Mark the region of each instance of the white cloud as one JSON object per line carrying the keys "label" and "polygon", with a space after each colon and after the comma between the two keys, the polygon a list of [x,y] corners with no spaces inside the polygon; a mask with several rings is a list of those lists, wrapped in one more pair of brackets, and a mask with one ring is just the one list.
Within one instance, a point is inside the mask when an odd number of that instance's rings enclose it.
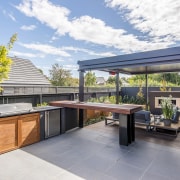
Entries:
{"label": "white cloud", "polygon": [[63,65],[63,68],[67,70],[72,70],[70,71],[78,70],[79,67],[76,65],[68,64],[70,65]]}
{"label": "white cloud", "polygon": [[72,21],[73,27],[72,31],[69,32],[70,36],[77,40],[83,40],[101,45],[104,45],[110,47],[114,47],[118,49],[120,49],[125,52],[138,51],[140,47],[142,50],[142,47],[146,48],[149,47],[148,42],[144,41],[140,41],[137,37],[131,34],[127,34],[126,30],[120,29],[114,29],[111,27],[106,25],[102,20],[89,17],[90,16],[83,16],[78,19]]}
{"label": "white cloud", "polygon": [[88,49],[80,48],[69,46],[65,47],[62,47],[62,50],[70,51],[79,52],[88,53],[86,54],[97,56],[103,56],[101,57],[108,56],[115,56],[115,54],[110,52],[102,52],[98,53],[94,51],[92,51]]}
{"label": "white cloud", "polygon": [[[178,19],[180,19],[179,12],[178,13],[179,1],[177,0],[145,0],[147,1],[137,0],[132,1],[130,0],[105,0],[105,1],[109,7],[117,7],[126,11],[126,17],[129,22],[137,29],[145,34],[148,33],[145,40],[132,34],[128,34],[128,32],[123,29],[116,29],[109,26],[103,21],[99,19],[93,18],[89,16],[82,16],[78,18],[69,19],[70,12],[67,8],[55,5],[47,0],[43,0],[39,1],[35,0],[23,0],[16,8],[27,16],[36,18],[42,23],[55,30],[56,30],[56,34],[63,35],[68,35],[76,40],[80,40],[105,46],[109,47],[113,47],[127,53],[137,51],[156,49],[160,48],[164,48],[170,45],[174,44],[174,41],[179,39],[179,24]],[[50,48],[45,45],[49,52],[54,51]],[[59,54],[63,54],[63,52],[59,52]],[[67,56],[66,52],[63,56]],[[33,44],[33,48],[35,48]],[[55,51],[58,54],[56,50]]]}
{"label": "white cloud", "polygon": [[42,55],[38,54],[30,53],[26,53],[15,51],[10,51],[10,55],[13,56],[25,57],[29,58],[42,57]]}
{"label": "white cloud", "polygon": [[50,39],[53,41],[57,40],[59,38],[56,36],[54,36]]}
{"label": "white cloud", "polygon": [[14,17],[12,13],[8,13],[7,11],[3,9],[3,11],[2,11],[4,15],[5,15],[9,16],[12,21],[16,22],[16,18]]}
{"label": "white cloud", "polygon": [[56,58],[58,59],[54,59],[59,62],[64,62],[65,60],[60,58]]}
{"label": "white cloud", "polygon": [[[161,42],[163,38],[167,38],[163,40],[166,42],[180,41],[180,21],[179,23],[180,15],[180,1],[178,0],[144,0],[146,1],[138,0],[106,0],[104,1],[108,4],[106,5],[113,8],[118,8],[120,12],[124,11],[126,15],[126,19],[138,30],[144,33],[148,33],[149,36],[156,39],[156,41]],[[162,38],[158,40],[157,38]]]}
{"label": "white cloud", "polygon": [[62,50],[60,49],[62,48],[57,48],[49,45],[43,44],[32,44],[34,43],[30,44],[26,44],[20,43],[18,44],[26,48],[38,51],[45,54],[56,55],[65,57],[69,57],[72,56],[68,53]]}
{"label": "white cloud", "polygon": [[[17,43],[21,46],[26,47],[24,48],[35,50],[40,52],[41,54],[22,53],[13,51],[14,55],[18,56],[35,57],[39,57],[44,58],[45,55],[55,55],[63,57],[67,57],[69,58],[71,56],[69,52],[68,54],[68,51],[79,52],[84,53],[95,56],[100,56],[104,57],[111,56],[115,56],[116,54],[109,52],[100,52],[98,53],[87,49],[74,47],[72,46],[60,47],[58,48],[53,46],[37,43],[35,44],[31,43],[33,44]],[[61,58],[57,58],[56,61],[62,62],[65,61],[65,60]]]}
{"label": "white cloud", "polygon": [[37,66],[38,69],[46,70],[45,71],[50,69],[50,66]]}
{"label": "white cloud", "polygon": [[37,27],[34,25],[30,25],[28,26],[24,25],[20,27],[20,29],[28,31],[31,31],[35,29]]}
{"label": "white cloud", "polygon": [[16,22],[16,18],[11,14],[8,14],[8,15],[11,19],[12,20],[15,22]]}
{"label": "white cloud", "polygon": [[38,19],[42,24],[45,24],[53,29],[55,29],[57,30],[59,34],[63,35],[67,32],[69,31],[69,27],[70,23],[67,18],[70,12],[67,8],[53,5],[52,3],[47,0],[39,0],[41,1],[33,0],[23,0],[23,2],[17,6],[16,7],[18,10],[22,12],[26,15],[30,17],[34,17]]}

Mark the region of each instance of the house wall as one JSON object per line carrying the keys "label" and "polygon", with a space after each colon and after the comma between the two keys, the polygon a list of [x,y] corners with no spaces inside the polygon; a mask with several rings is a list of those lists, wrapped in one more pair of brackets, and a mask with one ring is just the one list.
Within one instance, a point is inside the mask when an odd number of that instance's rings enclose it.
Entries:
{"label": "house wall", "polygon": [[152,114],[158,114],[156,115],[162,114],[161,107],[159,106],[160,102],[160,100],[164,97],[169,97],[171,94],[172,98],[174,104],[175,103],[174,105],[179,107],[180,109],[180,91],[173,91],[165,92],[155,91],[151,91],[150,93],[149,91],[149,96],[150,102],[149,100],[150,110]]}

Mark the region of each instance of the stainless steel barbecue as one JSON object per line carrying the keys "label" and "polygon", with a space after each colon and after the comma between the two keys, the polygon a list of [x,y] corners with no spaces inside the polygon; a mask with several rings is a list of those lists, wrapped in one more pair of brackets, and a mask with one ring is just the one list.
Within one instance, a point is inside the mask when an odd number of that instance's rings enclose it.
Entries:
{"label": "stainless steel barbecue", "polygon": [[30,103],[12,103],[10,104],[1,104],[0,107],[0,116],[5,115],[9,115],[13,114],[12,115],[16,114],[29,112],[33,110],[32,104]]}

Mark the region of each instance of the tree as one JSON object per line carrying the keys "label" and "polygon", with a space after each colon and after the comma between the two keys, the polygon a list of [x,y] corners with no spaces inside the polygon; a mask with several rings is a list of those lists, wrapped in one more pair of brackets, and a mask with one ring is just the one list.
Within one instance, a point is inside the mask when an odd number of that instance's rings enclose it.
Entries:
{"label": "tree", "polygon": [[[0,45],[0,83],[4,82],[3,81],[3,80],[8,79],[8,74],[10,70],[12,62],[11,58],[8,57],[8,54],[9,52],[12,48],[14,44],[14,43],[17,39],[17,34],[14,34],[10,39],[9,43],[6,45],[8,46]],[[1,88],[0,90],[2,90]]]}
{"label": "tree", "polygon": [[44,75],[43,70],[42,69],[38,69],[41,74]]}
{"label": "tree", "polygon": [[139,86],[139,90],[136,96],[137,100],[137,103],[140,104],[144,104],[145,102],[145,100],[143,92],[142,81],[141,84]]}
{"label": "tree", "polygon": [[49,78],[52,84],[52,85],[57,86],[68,86],[68,84],[70,80],[72,77],[71,78],[71,74],[70,70],[63,69],[61,65],[60,67],[59,64],[55,63],[57,64],[52,65],[52,69],[49,70],[50,76],[50,78]]}
{"label": "tree", "polygon": [[[107,83],[115,86],[116,84],[116,76],[109,76],[108,80],[107,78]],[[120,77],[119,79],[119,83],[120,87],[122,85],[122,81]]]}
{"label": "tree", "polygon": [[86,73],[85,78],[85,86],[94,86],[96,83],[96,78],[95,73],[91,72],[87,72],[89,73]]}
{"label": "tree", "polygon": [[74,78],[72,77],[68,79],[67,86],[75,87],[79,86],[79,79],[78,78]]}
{"label": "tree", "polygon": [[[180,84],[180,77],[179,73],[161,73],[159,74],[149,74],[148,77],[148,85],[151,86],[164,86],[164,85],[168,87],[169,86],[179,86]],[[128,79],[130,85],[133,86],[139,86],[139,84],[143,82],[143,85],[145,85],[145,76],[143,75],[135,75],[129,78]]]}
{"label": "tree", "polygon": [[45,75],[42,69],[38,69],[38,70],[49,82],[49,77],[48,79],[47,75]]}
{"label": "tree", "polygon": [[163,73],[162,75],[161,73],[161,78],[168,82],[178,85],[180,84],[180,75],[177,73]]}
{"label": "tree", "polygon": [[128,83],[132,86],[146,85],[145,84],[145,75],[143,74],[141,75],[134,75],[129,78],[128,79]]}
{"label": "tree", "polygon": [[111,84],[115,85],[116,80],[115,76],[109,76],[107,80],[108,85],[109,84]]}

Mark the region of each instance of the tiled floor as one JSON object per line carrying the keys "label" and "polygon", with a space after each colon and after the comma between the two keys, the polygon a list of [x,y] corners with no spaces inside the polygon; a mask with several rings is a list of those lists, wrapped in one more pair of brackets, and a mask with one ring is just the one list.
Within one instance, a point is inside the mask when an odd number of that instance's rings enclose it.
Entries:
{"label": "tiled floor", "polygon": [[167,180],[169,179],[174,180],[180,180],[180,149],[173,147],[161,145],[157,143],[149,142],[142,140],[137,137],[135,142],[129,146],[119,146],[118,141],[118,126],[105,126],[103,121],[99,123],[82,129],[78,129],[59,136],[54,137],[26,147],[0,155],[0,180],[74,180],[78,179],[101,180],[137,180],[147,180],[151,179],[156,180]]}

